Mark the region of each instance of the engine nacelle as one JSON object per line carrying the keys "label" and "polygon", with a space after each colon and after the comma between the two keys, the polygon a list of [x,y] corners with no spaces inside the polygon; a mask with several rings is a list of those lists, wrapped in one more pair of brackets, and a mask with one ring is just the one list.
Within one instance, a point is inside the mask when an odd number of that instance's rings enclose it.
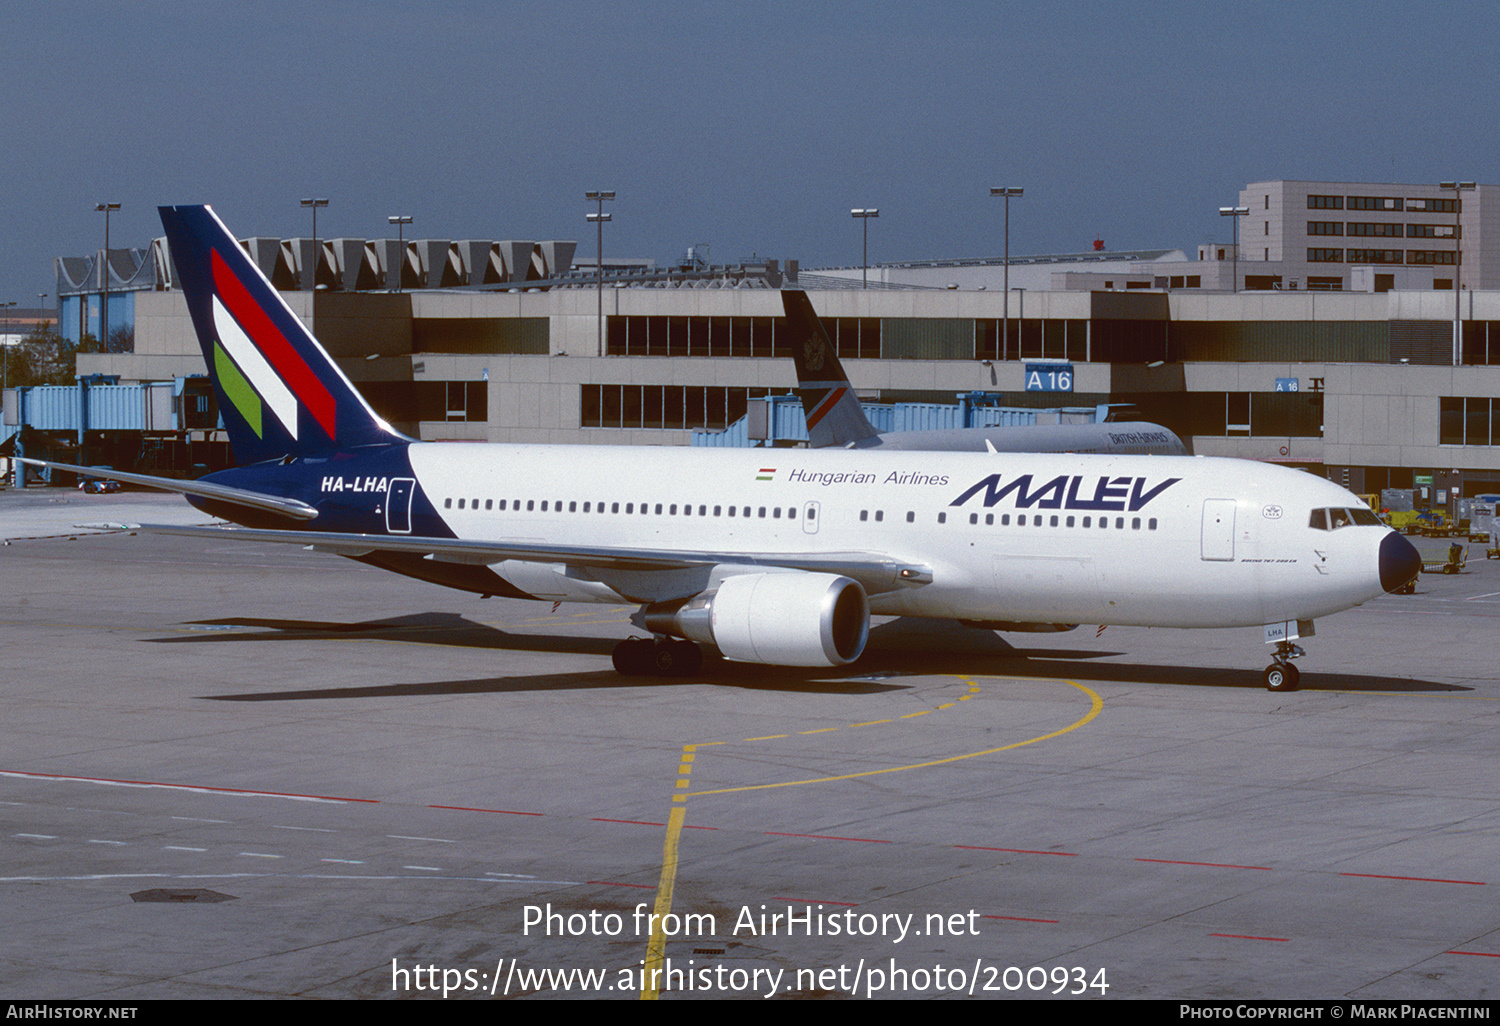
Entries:
{"label": "engine nacelle", "polygon": [[650,629],[714,645],[727,660],[791,666],[839,666],[855,661],[862,652],[868,638],[869,604],[863,588],[853,579],[837,575],[793,571],[739,574],[726,578],[715,591],[700,595],[672,612],[646,610],[645,625]]}

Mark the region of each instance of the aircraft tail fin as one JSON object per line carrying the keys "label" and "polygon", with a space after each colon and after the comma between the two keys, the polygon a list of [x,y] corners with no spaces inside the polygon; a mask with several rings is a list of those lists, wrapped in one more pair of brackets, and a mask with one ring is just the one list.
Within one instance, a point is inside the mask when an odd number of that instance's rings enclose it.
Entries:
{"label": "aircraft tail fin", "polygon": [[314,338],[207,205],[159,207],[174,264],[217,395],[220,411],[238,464],[246,465],[298,454],[407,440],[376,414],[320,344]]}
{"label": "aircraft tail fin", "polygon": [[811,448],[844,446],[875,436],[878,432],[866,416],[829,339],[806,293],[801,291],[783,290],[782,297],[792,341],[791,349],[798,377],[797,395],[802,399]]}

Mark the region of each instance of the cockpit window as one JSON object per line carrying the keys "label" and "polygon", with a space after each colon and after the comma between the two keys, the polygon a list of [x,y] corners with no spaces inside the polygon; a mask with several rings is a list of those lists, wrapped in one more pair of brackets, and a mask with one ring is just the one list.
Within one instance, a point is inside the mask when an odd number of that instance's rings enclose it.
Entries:
{"label": "cockpit window", "polygon": [[1381,521],[1373,511],[1363,508],[1329,508],[1311,511],[1309,525],[1312,529],[1323,530],[1335,530],[1352,525],[1369,526],[1381,526]]}

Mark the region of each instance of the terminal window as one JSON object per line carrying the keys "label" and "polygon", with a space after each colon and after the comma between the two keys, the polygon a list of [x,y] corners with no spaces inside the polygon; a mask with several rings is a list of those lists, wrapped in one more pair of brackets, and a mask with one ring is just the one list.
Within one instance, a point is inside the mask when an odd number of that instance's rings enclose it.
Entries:
{"label": "terminal window", "polygon": [[1500,399],[1480,397],[1442,397],[1440,401],[1440,445],[1500,445]]}

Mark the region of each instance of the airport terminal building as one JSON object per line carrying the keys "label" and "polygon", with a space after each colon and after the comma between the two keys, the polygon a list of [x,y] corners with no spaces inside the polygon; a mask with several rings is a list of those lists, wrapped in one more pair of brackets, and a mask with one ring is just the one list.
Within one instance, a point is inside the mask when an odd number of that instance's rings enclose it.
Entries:
{"label": "airport terminal building", "polygon": [[[1045,273],[1047,285],[1005,300],[998,261],[967,261],[973,276],[937,285],[959,262],[924,278],[873,267],[868,290],[845,269],[798,272],[796,264],[619,273],[597,292],[591,275],[573,275],[571,244],[408,241],[404,255],[390,240],[256,240],[248,245],[290,304],[384,417],[424,440],[687,445],[694,429],[723,429],[744,415],[751,400],[794,387],[794,370],[779,334],[781,287],[806,288],[863,399],[952,404],[959,393],[990,392],[1004,405],[1044,408],[1133,402],[1145,417],[1173,429],[1198,452],[1303,465],[1363,494],[1389,487],[1428,487],[1447,496],[1500,491],[1500,222],[1500,187],[1482,186],[1457,198],[1433,186],[1274,182],[1243,189],[1239,260],[1223,260],[1217,247],[1193,261],[1174,251],[1106,255],[1117,263],[1089,268],[1084,257],[1012,260],[1011,283]],[[136,253],[153,263],[151,284],[131,291],[133,351],[79,355],[78,373],[124,384],[175,381],[181,407],[212,401],[192,380],[205,372],[195,335],[160,243]],[[73,264],[74,299],[59,290],[62,318],[88,324],[90,269]],[[1070,366],[1070,392],[1037,389],[1037,364]],[[196,420],[197,439],[212,438],[213,411],[204,407]],[[317,251],[317,291],[301,291],[302,274]]]}

